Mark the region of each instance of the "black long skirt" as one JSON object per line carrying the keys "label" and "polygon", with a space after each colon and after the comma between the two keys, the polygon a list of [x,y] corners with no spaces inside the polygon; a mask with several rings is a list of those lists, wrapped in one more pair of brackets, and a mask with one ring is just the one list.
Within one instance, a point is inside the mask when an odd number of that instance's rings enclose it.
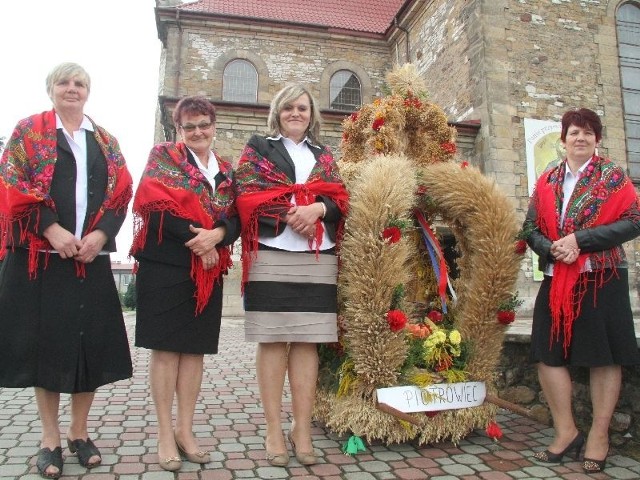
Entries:
{"label": "black long skirt", "polygon": [[218,352],[218,342],[221,323],[223,283],[222,278],[215,285],[208,304],[200,314],[196,315],[195,284],[190,275],[190,268],[156,262],[146,259],[140,259],[136,280],[136,326],[135,345],[144,348],[181,353],[202,354],[214,354]]}
{"label": "black long skirt", "polygon": [[571,341],[567,357],[565,358],[563,343],[564,334],[561,330],[559,340],[550,341],[551,331],[551,317],[549,303],[550,288],[552,277],[545,276],[535,302],[533,317],[530,360],[552,366],[573,365],[587,367],[594,367],[616,365],[634,365],[640,363],[640,356],[635,333],[629,295],[628,270],[624,268],[618,268],[615,274],[610,270],[605,270],[604,278],[608,279],[600,289],[595,290],[596,280],[596,273],[586,273],[589,277],[587,291],[582,302],[580,315],[574,320]]}
{"label": "black long skirt", "polygon": [[132,367],[129,346],[120,303],[113,276],[108,255],[101,255],[85,266],[85,278],[78,277],[74,260],[62,259],[56,254],[50,254],[47,261],[45,253],[40,253],[39,268],[35,279],[28,279],[28,250],[20,248],[8,252],[0,271],[0,386],[20,388],[34,386],[55,392],[68,393],[91,392],[100,386],[132,376]]}

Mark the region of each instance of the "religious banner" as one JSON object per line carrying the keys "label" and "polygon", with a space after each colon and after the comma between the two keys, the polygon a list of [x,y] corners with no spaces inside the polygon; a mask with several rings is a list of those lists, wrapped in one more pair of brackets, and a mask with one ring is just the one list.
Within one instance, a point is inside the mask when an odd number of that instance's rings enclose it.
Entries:
{"label": "religious banner", "polygon": [[[532,194],[537,180],[541,173],[547,169],[556,165],[562,161],[565,155],[564,148],[560,139],[561,129],[561,123],[553,121],[524,118],[524,124],[526,147],[526,152],[528,187],[529,195]],[[538,262],[537,256],[532,250],[533,270],[533,279],[541,282],[543,278],[543,273],[537,268]]]}
{"label": "religious banner", "polygon": [[424,388],[412,385],[377,389],[376,393],[378,402],[383,403],[397,410],[406,413],[429,411],[451,410],[479,406],[484,403],[486,395],[485,382],[463,382],[461,383],[444,383],[434,384]]}

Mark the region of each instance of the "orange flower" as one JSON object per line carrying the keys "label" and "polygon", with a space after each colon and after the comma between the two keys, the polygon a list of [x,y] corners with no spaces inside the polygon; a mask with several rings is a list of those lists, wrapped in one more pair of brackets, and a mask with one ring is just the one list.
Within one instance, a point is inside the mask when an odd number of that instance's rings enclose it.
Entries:
{"label": "orange flower", "polygon": [[421,324],[407,324],[406,329],[408,330],[412,337],[417,338],[424,338],[428,337],[431,333],[430,329],[427,325]]}

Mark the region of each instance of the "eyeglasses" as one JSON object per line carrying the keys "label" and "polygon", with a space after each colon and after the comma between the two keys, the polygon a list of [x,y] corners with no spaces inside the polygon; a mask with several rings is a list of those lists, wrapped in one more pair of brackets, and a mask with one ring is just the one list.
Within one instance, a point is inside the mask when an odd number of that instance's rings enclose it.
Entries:
{"label": "eyeglasses", "polygon": [[201,130],[206,130],[210,128],[213,124],[212,122],[204,122],[206,123],[201,123],[197,125],[191,124],[180,125],[180,126],[184,131],[189,133],[193,132],[198,128]]}

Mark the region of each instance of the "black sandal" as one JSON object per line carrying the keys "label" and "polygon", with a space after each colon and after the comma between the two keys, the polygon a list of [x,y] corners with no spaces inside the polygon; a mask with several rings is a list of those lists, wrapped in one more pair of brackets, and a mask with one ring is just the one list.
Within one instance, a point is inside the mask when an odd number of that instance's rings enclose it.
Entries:
{"label": "black sandal", "polygon": [[[52,479],[59,479],[62,475],[63,464],[62,451],[61,447],[56,447],[52,450],[49,448],[41,448],[38,453],[36,465],[39,473],[43,478]],[[47,468],[51,466],[58,468],[58,471],[54,473],[46,473]]]}
{"label": "black sandal", "polygon": [[[89,469],[99,466],[102,460],[100,452],[89,437],[86,441],[82,439],[71,440],[67,438],[67,444],[71,453],[77,453],[79,463],[86,468]],[[89,461],[92,456],[98,456],[101,458],[97,462],[91,463]]]}

